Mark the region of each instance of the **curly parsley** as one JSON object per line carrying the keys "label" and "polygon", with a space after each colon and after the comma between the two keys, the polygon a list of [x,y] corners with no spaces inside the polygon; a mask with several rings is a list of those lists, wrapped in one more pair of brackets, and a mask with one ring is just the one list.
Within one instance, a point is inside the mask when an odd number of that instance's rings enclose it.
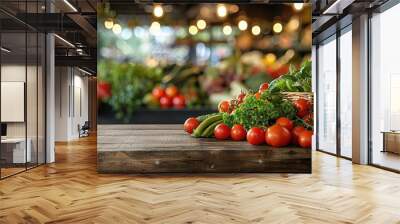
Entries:
{"label": "curly parsley", "polygon": [[273,124],[277,118],[278,118],[283,116],[293,120],[296,116],[296,110],[291,102],[283,99],[279,93],[271,93],[266,91],[261,95],[261,99],[257,99],[254,95],[248,95],[242,104],[240,104],[232,114],[225,113],[223,116],[223,122],[229,126],[233,126],[235,124],[240,124],[244,126],[247,130],[253,127],[259,127],[264,128]]}

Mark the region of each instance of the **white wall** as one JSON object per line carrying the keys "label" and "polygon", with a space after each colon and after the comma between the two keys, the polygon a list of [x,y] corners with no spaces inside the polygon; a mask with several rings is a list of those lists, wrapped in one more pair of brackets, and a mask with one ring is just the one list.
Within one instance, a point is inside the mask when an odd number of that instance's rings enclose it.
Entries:
{"label": "white wall", "polygon": [[67,67],[56,67],[56,75],[55,108],[55,141],[70,141],[79,138],[78,125],[83,125],[88,119],[88,78],[82,75],[85,75],[75,68]]}

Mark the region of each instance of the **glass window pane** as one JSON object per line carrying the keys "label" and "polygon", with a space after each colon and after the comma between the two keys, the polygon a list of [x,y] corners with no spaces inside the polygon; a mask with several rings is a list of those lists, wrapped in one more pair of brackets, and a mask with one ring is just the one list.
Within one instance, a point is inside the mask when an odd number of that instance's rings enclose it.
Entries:
{"label": "glass window pane", "polygon": [[341,155],[347,157],[352,158],[352,34],[351,30],[341,35],[340,40],[340,106],[341,136],[340,135],[341,145],[340,147],[341,151]]}
{"label": "glass window pane", "polygon": [[[392,8],[380,14],[374,15],[371,20],[372,30],[372,43],[371,56],[372,60],[371,89],[371,119],[372,123],[371,127],[372,137],[372,163],[394,169],[400,170],[400,133],[400,102],[398,98],[400,94],[400,72],[398,52],[400,52],[400,46],[397,41],[400,39],[400,32],[392,27],[398,27],[398,21],[400,21],[400,3]],[[385,136],[382,132],[388,132]]]}
{"label": "glass window pane", "polygon": [[326,43],[319,46],[318,51],[318,101],[317,105],[318,109],[318,149],[332,153],[336,153],[336,41],[334,36],[332,40]]}

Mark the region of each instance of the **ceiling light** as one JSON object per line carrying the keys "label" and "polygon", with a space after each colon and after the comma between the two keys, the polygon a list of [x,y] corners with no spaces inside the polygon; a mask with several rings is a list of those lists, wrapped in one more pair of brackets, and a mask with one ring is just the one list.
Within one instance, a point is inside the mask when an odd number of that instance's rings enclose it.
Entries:
{"label": "ceiling light", "polygon": [[122,29],[122,27],[118,24],[116,22],[116,25],[115,23],[112,29],[112,31],[115,32],[113,33],[117,35],[121,33]]}
{"label": "ceiling light", "polygon": [[260,26],[256,25],[254,27],[253,25],[251,32],[252,30],[252,34],[256,36],[260,34],[261,33],[261,29]]}
{"label": "ceiling light", "polygon": [[327,9],[322,12],[322,14],[326,15],[331,14],[342,14],[344,9],[346,8],[354,2],[354,0],[337,0],[333,2]]}
{"label": "ceiling light", "polygon": [[294,3],[293,6],[296,11],[298,11],[302,10],[304,5],[302,4],[304,3]]}
{"label": "ceiling light", "polygon": [[149,30],[151,34],[156,35],[158,34],[161,28],[161,24],[159,22],[156,21],[152,22],[152,23],[149,29]]}
{"label": "ceiling light", "polygon": [[6,53],[10,53],[12,51],[6,48],[2,47],[1,46],[0,50],[6,52]]}
{"label": "ceiling light", "polygon": [[233,13],[237,13],[239,10],[239,6],[234,4],[230,4],[232,5],[229,5],[229,12]]}
{"label": "ceiling light", "polygon": [[164,11],[161,5],[158,5],[154,6],[153,10],[153,14],[154,16],[159,18],[163,16],[164,12]]}
{"label": "ceiling light", "polygon": [[201,30],[205,29],[207,25],[205,20],[201,19],[199,20],[198,20],[196,24],[197,24],[197,27]]}
{"label": "ceiling light", "polygon": [[196,26],[192,25],[189,27],[189,33],[192,35],[196,35],[198,32],[198,28]]}
{"label": "ceiling light", "polygon": [[114,25],[114,23],[112,19],[108,19],[104,21],[104,24],[105,28],[110,29],[112,29]]}
{"label": "ceiling light", "polygon": [[85,70],[78,67],[78,71],[79,70],[84,73],[88,75],[92,75],[93,74]]}
{"label": "ceiling light", "polygon": [[247,29],[248,25],[248,24],[245,20],[241,20],[240,22],[239,20],[238,27],[239,29],[243,31]]}
{"label": "ceiling light", "polygon": [[275,33],[279,33],[282,32],[283,28],[282,24],[278,22],[279,23],[275,23],[273,26],[273,30]]}
{"label": "ceiling light", "polygon": [[62,37],[56,34],[53,35],[63,42],[69,46],[73,48],[75,48],[75,45],[68,41]]}
{"label": "ceiling light", "polygon": [[65,4],[67,4],[74,12],[78,12],[78,10],[67,0],[63,0]]}
{"label": "ceiling light", "polygon": [[300,22],[298,18],[297,17],[293,17],[287,24],[286,28],[288,29],[286,30],[293,31],[294,31],[298,29],[300,25]]}
{"label": "ceiling light", "polygon": [[229,35],[232,33],[232,29],[230,25],[225,25],[223,28],[223,33],[228,36]]}
{"label": "ceiling light", "polygon": [[226,17],[227,15],[227,9],[225,5],[223,4],[218,4],[217,7],[217,15],[220,17]]}

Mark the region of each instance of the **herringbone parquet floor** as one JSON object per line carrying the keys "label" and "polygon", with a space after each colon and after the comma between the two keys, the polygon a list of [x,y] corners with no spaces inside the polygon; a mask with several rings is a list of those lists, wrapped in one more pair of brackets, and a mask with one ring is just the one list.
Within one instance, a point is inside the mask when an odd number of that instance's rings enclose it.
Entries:
{"label": "herringbone parquet floor", "polygon": [[313,153],[313,175],[247,174],[215,175],[158,175],[143,176],[121,175],[100,175],[96,173],[96,147],[95,138],[91,137],[80,141],[57,145],[57,163],[43,166],[19,175],[0,181],[0,223],[12,224],[17,223],[160,223],[170,224],[191,223],[210,223],[214,224],[237,223],[362,223],[380,224],[400,223],[400,175],[375,168],[366,166],[353,165],[348,161],[317,152]]}

